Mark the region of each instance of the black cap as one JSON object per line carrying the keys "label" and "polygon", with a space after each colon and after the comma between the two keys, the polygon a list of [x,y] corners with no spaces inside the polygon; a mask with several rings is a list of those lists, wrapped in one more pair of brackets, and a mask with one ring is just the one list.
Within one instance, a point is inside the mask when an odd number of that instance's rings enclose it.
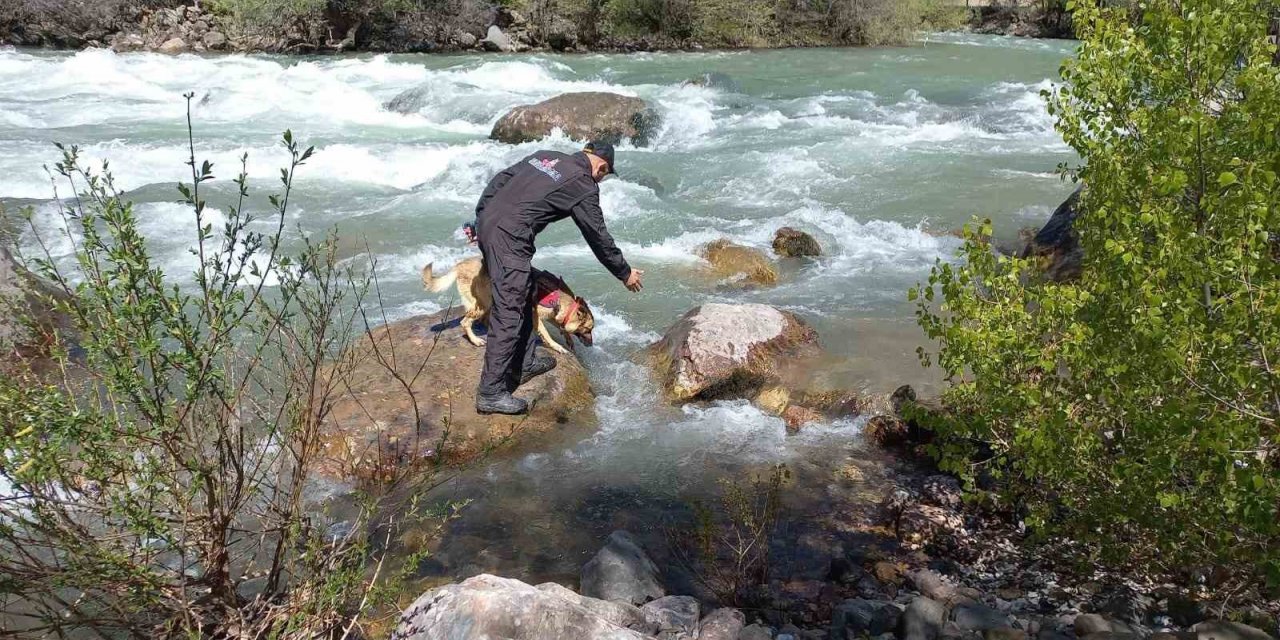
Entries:
{"label": "black cap", "polygon": [[604,141],[592,141],[585,146],[584,151],[591,153],[605,160],[608,165],[609,173],[616,175],[615,151],[614,147],[611,143]]}

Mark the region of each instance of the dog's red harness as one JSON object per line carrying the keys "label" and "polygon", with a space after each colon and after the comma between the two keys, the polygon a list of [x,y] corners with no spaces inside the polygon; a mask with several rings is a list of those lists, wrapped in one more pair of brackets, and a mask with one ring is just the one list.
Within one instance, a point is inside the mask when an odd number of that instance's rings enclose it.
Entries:
{"label": "dog's red harness", "polygon": [[[558,306],[561,295],[561,291],[556,289],[541,298],[538,303],[539,305],[550,309],[554,309]],[[577,312],[581,305],[579,301],[575,298],[569,306],[564,314],[555,316],[555,321],[562,326]]]}

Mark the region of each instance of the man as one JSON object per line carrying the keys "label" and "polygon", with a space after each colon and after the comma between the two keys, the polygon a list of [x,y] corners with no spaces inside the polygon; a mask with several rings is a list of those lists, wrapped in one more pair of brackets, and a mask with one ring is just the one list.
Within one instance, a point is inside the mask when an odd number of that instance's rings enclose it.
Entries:
{"label": "man", "polygon": [[489,316],[485,361],[477,395],[476,412],[483,414],[521,415],[528,411],[527,402],[512,395],[519,385],[556,367],[553,357],[535,355],[535,342],[531,339],[534,317],[529,308],[534,304],[530,262],[535,252],[535,237],[549,224],[571,216],[598,260],[631,291],[640,292],[643,272],[630,267],[607,230],[600,206],[598,183],[614,171],[614,147],[606,142],[592,142],[582,152],[571,155],[552,151],[539,151],[495,176],[484,190],[476,209],[476,235],[492,284],[493,305]]}

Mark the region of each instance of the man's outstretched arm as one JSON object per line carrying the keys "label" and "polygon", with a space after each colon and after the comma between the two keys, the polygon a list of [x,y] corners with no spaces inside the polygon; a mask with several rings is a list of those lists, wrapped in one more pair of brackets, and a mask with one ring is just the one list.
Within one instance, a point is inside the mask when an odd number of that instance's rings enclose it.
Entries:
{"label": "man's outstretched arm", "polygon": [[599,201],[599,193],[590,193],[571,210],[571,216],[597,259],[619,280],[627,282],[632,274],[632,270],[607,229]]}

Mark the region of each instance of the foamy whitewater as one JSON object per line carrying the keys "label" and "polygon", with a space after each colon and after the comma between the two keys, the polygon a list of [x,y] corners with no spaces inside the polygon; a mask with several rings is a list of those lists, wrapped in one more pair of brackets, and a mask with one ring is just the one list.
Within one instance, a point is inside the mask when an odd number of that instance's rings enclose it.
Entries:
{"label": "foamy whitewater", "polygon": [[[644,294],[631,296],[598,265],[570,222],[554,226],[541,237],[536,266],[561,274],[590,301],[598,317],[597,346],[584,355],[598,394],[598,424],[545,448],[493,466],[458,489],[477,499],[460,528],[515,549],[494,563],[525,567],[538,534],[517,542],[509,530],[537,521],[565,546],[589,548],[616,523],[609,509],[661,510],[717,477],[777,461],[840,461],[856,448],[859,421],[828,425],[788,438],[781,421],[738,401],[684,409],[661,406],[647,373],[629,358],[690,307],[709,301],[766,303],[799,313],[816,327],[833,359],[823,375],[831,384],[881,394],[903,383],[936,388],[937,378],[919,367],[914,350],[922,341],[905,294],[938,259],[950,260],[959,241],[947,233],[976,215],[992,218],[1003,236],[1041,223],[1070,190],[1055,174],[1058,164],[1075,160],[1054,130],[1040,94],[1053,87],[1059,65],[1075,43],[942,34],[905,48],[611,55],[364,55],[336,57],[118,55],[101,49],[67,54],[0,48],[0,200],[8,209],[31,204],[45,239],[56,239],[56,207],[45,167],[60,159],[53,142],[79,145],[83,158],[109,160],[118,186],[130,191],[162,268],[189,283],[192,213],[177,203],[176,183],[188,178],[184,93],[193,92],[197,156],[216,164],[210,206],[226,208],[241,155],[248,154],[256,207],[264,208],[286,158],[278,139],[287,127],[317,154],[300,172],[289,223],[312,235],[337,227],[348,259],[374,261],[392,318],[435,311],[443,301],[422,292],[417,273],[429,261],[443,266],[471,254],[458,231],[490,176],[541,146],[573,151],[577,144],[558,135],[538,144],[507,146],[486,139],[493,123],[511,107],[574,91],[609,91],[646,98],[664,117],[661,130],[650,148],[619,147],[620,178],[602,184],[603,203],[611,229],[633,265],[646,271]],[[813,232],[827,252],[820,261],[783,265],[780,287],[750,291],[726,288],[700,274],[697,246],[720,237],[765,249],[781,225]],[[694,86],[684,81],[715,71],[732,77],[733,88]],[[417,93],[408,114],[384,106],[411,89]],[[71,247],[66,241],[51,244],[64,260]],[[584,507],[603,511],[586,519]]]}

